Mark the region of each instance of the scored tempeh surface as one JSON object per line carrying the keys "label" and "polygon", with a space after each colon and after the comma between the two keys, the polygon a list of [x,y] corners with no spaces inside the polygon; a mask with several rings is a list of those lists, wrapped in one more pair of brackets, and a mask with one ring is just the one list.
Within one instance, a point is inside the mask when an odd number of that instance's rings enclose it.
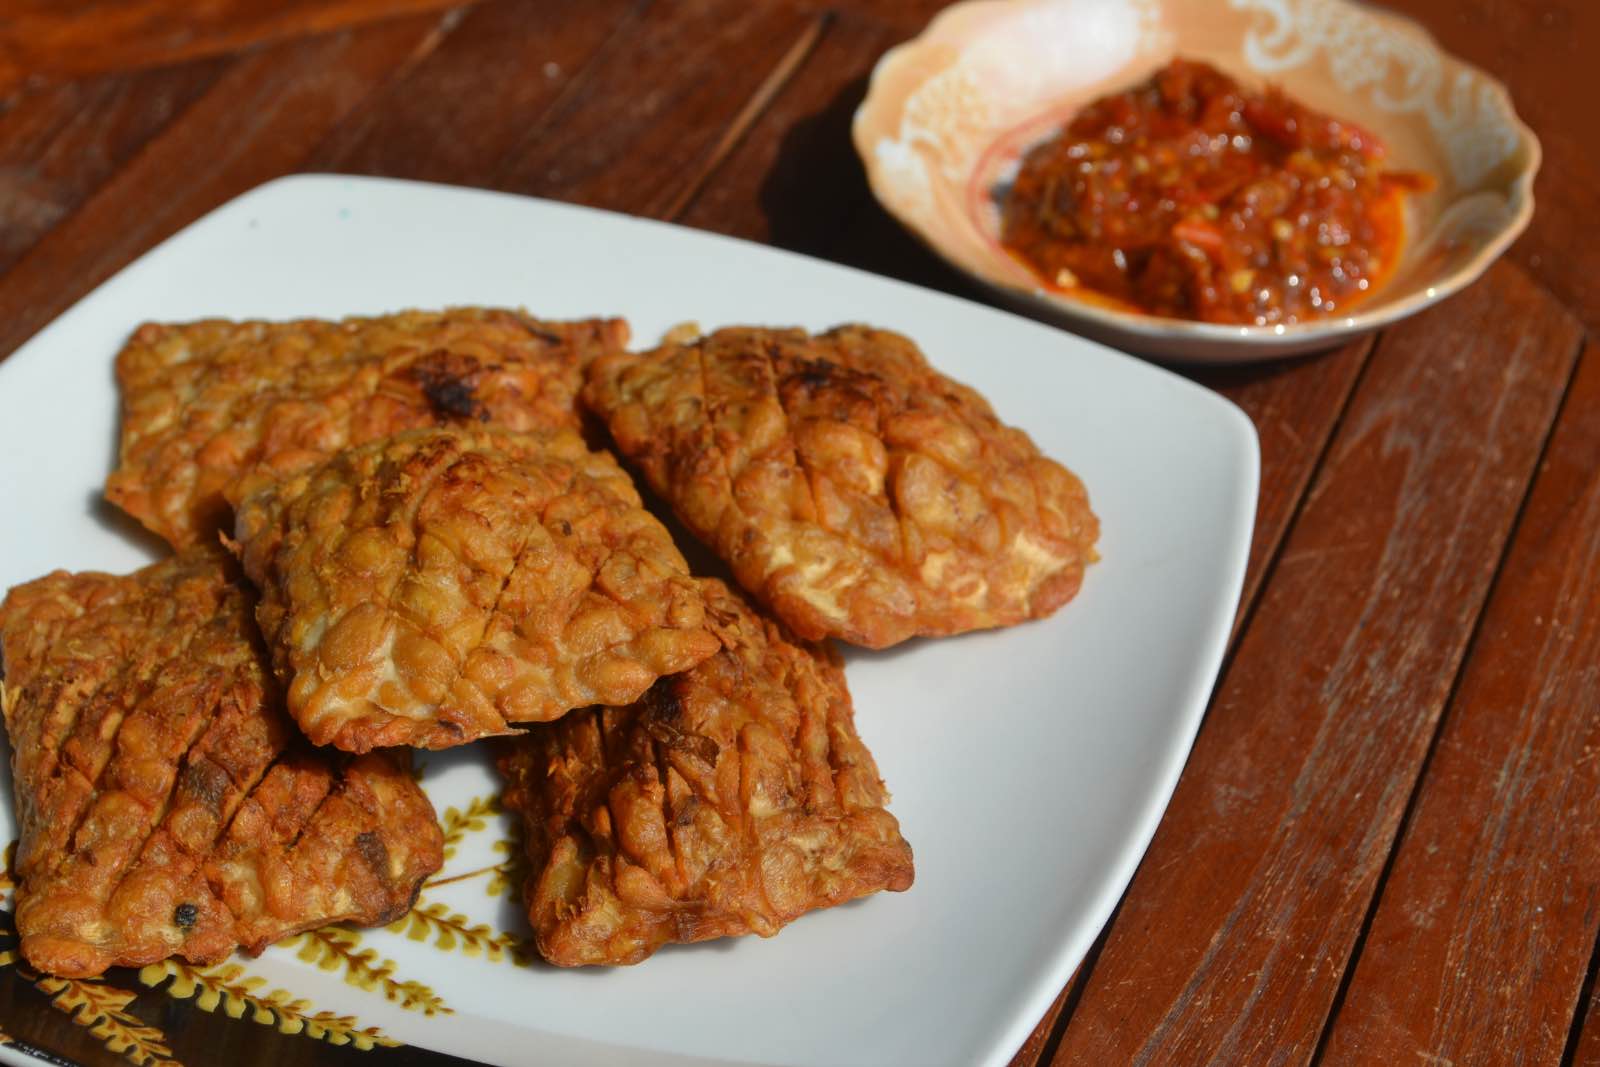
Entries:
{"label": "scored tempeh surface", "polygon": [[720,582],[705,580],[705,603],[722,651],[686,673],[660,680],[632,706],[585,709],[507,743],[499,764],[507,782],[503,805],[522,817],[531,873],[524,894],[541,954],[557,965],[636,964],[664,944],[754,933],[770,936],[803,913],[885,889],[905,890],[913,879],[912,853],[899,831],[875,763],[856,733],[842,666],[830,647],[797,642],[780,624],[762,617]]}
{"label": "scored tempeh surface", "polygon": [[520,431],[580,426],[575,399],[586,363],[626,343],[627,326],[619,320],[543,322],[516,310],[457,308],[441,312],[409,311],[380,317],[280,322],[211,320],[177,325],[147,323],[137,330],[116,359],[123,400],[121,466],[107,479],[106,496],[180,549],[226,525],[224,491],[233,478],[257,466],[290,474],[344,447],[414,428],[445,424],[491,423]]}
{"label": "scored tempeh surface", "polygon": [[257,647],[237,569],[219,547],[200,547],[129,576],[55,573],[13,589],[0,608],[0,652],[4,658],[4,715],[14,755],[14,786],[21,833],[14,872],[18,880],[16,919],[23,955],[40,970],[68,976],[94,975],[113,965],[139,966],[174,955],[212,963],[240,946],[253,953],[297,931],[343,920],[376,926],[408,910],[423,879],[441,865],[442,840],[431,805],[411,778],[406,760],[386,753],[352,759],[306,746],[285,714]]}
{"label": "scored tempeh surface", "polygon": [[685,670],[717,651],[717,640],[706,631],[702,598],[667,530],[643,508],[631,482],[609,454],[593,452],[570,430],[539,436],[484,430],[410,431],[351,450],[281,482],[272,471],[242,480],[236,536],[246,572],[263,593],[257,616],[287,690],[290,710],[312,741],[353,751],[398,744],[437,749],[508,731],[508,723],[551,720],[578,706],[634,701],[661,675]]}
{"label": "scored tempeh surface", "polygon": [[805,639],[833,636],[879,649],[917,635],[943,635],[1012,624],[1050,614],[1077,593],[1099,529],[1080,480],[1040,453],[1025,433],[1002,423],[979,393],[934,371],[908,338],[868,327],[845,326],[814,337],[799,330],[729,328],[684,344],[667,344],[642,356],[620,354],[595,361],[582,397],[606,419],[618,448],[639,466],[692,532],[729,563],[737,579]]}

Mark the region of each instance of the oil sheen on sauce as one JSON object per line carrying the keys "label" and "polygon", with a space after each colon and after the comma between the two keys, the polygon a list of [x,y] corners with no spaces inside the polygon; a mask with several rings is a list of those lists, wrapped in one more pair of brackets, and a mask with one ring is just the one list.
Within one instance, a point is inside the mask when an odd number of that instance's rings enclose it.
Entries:
{"label": "oil sheen on sauce", "polygon": [[1254,93],[1207,64],[1177,59],[1131,90],[1102,98],[1079,112],[1064,129],[1026,154],[1002,209],[1002,244],[1050,286],[1149,314],[1228,324],[1289,324],[1340,313],[1377,287],[1397,261],[1404,230],[1404,195],[1430,187],[1426,175],[1384,170],[1382,143],[1357,125],[1311,110],[1274,88]]}

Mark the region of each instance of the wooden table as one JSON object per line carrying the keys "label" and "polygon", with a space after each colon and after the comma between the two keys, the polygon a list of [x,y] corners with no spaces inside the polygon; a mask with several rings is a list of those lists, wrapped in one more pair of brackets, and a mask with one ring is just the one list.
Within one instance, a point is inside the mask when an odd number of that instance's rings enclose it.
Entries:
{"label": "wooden table", "polygon": [[[1250,413],[1262,438],[1262,497],[1239,622],[1203,728],[1164,821],[1109,927],[1017,1057],[1018,1064],[1600,1063],[1595,970],[1600,901],[1600,358],[1587,334],[1600,325],[1600,244],[1591,230],[1600,180],[1600,5],[1588,0],[1402,0],[1452,48],[1506,79],[1547,149],[1534,228],[1484,280],[1437,309],[1332,353],[1276,367],[1194,373]],[[269,178],[299,170],[395,175],[560,198],[761,240],[966,295],[978,295],[887,220],[868,195],[846,131],[876,57],[925,23],[937,2],[893,0],[857,5],[739,0],[404,0],[12,1],[0,15],[0,346],[6,353],[133,257],[218,204]],[[148,994],[127,1010],[165,1029],[175,1055],[189,1064],[453,1063],[416,1050],[348,1051],[187,1010]],[[35,1006],[15,1035],[93,1064],[121,1062],[7,967],[0,975],[0,1009]]]}

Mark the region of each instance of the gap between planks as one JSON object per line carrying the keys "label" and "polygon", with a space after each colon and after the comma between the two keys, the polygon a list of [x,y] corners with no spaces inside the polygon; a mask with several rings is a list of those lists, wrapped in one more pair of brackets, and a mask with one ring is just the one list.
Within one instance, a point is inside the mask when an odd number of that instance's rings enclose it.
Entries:
{"label": "gap between planks", "polygon": [[[1320,1064],[1352,983],[1398,857],[1410,829],[1441,740],[1452,717],[1460,690],[1480,641],[1507,564],[1517,543],[1525,515],[1558,426],[1568,411],[1568,401],[1586,350],[1587,338],[1580,335],[1554,416],[1547,426],[1528,481],[1500,551],[1483,602],[1422,759],[1387,854],[1324,1021],[1319,1039],[1309,1062],[1313,1065]],[[1586,987],[1592,984],[1595,965],[1600,961],[1600,944],[1590,962]],[[1581,997],[1576,1008],[1575,1035],[1581,1027],[1585,1008]]]}
{"label": "gap between planks", "polygon": [[686,212],[712,176],[791,80],[813,51],[833,19],[832,12],[823,12],[812,19],[729,124],[691,180],[663,213],[663,218],[676,221]]}
{"label": "gap between planks", "polygon": [[[1295,502],[1276,531],[1275,541],[1266,556],[1259,575],[1244,591],[1224,657],[1219,665],[1216,677],[1218,681],[1225,677],[1239,647],[1239,640],[1253,619],[1280,561],[1284,549],[1304,507],[1309,490],[1319,475],[1349,411],[1350,405],[1366,374],[1381,331],[1358,342],[1362,347],[1358,360],[1360,365],[1337,400],[1338,412],[1328,427],[1296,490]],[[1024,1046],[1011,1063],[1011,1067],[1028,1067],[1053,1060],[1111,932],[1122,912],[1120,900],[1065,988],[1066,998],[1046,1039],[1035,1050]],[[1312,359],[1334,358],[1335,353],[1331,351],[1308,357]],[[1195,736],[1206,727],[1203,716]]]}
{"label": "gap between planks", "polygon": [[1600,938],[1597,938],[1592,949],[1560,1062],[1560,1067],[1591,1067],[1600,1062],[1600,1039],[1594,1035],[1600,1032],[1600,1006],[1595,1003],[1594,997],[1597,975],[1600,970]]}
{"label": "gap between planks", "polygon": [[[1382,864],[1393,849],[1404,805],[1483,603],[1540,450],[1571,377],[1576,321],[1514,268],[1501,264],[1486,283],[1546,313],[1535,333],[1506,356],[1515,360],[1491,402],[1473,391],[1472,380],[1493,381],[1499,362],[1457,365],[1450,338],[1474,327],[1438,315],[1391,332],[1368,369],[1290,538],[1306,552],[1282,557],[1251,626],[1218,692],[1228,716],[1220,728],[1214,706],[1185,778],[1127,899],[1138,903],[1120,919],[1056,1056],[1115,1056],[1162,1062],[1294,1047],[1311,1056]],[[1206,805],[1226,802],[1240,773],[1250,773],[1250,824],[1212,818]],[[1374,572],[1331,565],[1322,549],[1354,538]],[[1480,288],[1452,310],[1492,324],[1499,296]],[[1166,912],[1176,878],[1215,879],[1213,890]],[[1462,597],[1457,605],[1415,618],[1402,608],[1406,595]],[[1352,628],[1326,633],[1317,610],[1296,604],[1309,589]],[[1417,688],[1426,706],[1390,712],[1389,692]],[[1267,978],[1274,971],[1301,973],[1317,979],[1301,994]],[[1426,495],[1453,485],[1451,466],[1471,459],[1470,480],[1436,498]],[[1262,701],[1286,709],[1320,707],[1315,718],[1285,711],[1261,717]],[[1305,659],[1294,671],[1277,670],[1273,658],[1285,651]],[[1267,604],[1277,622],[1296,620],[1287,630],[1261,633]],[[1498,436],[1475,447],[1472,433],[1481,421]],[[1490,560],[1474,561],[1473,539],[1494,547]],[[1145,937],[1164,938],[1163,956],[1151,958]],[[1319,780],[1342,783],[1330,793],[1308,794]],[[1376,493],[1378,512],[1349,513]],[[1146,926],[1163,914],[1178,925],[1164,930]],[[1377,659],[1361,650],[1375,642],[1389,650]],[[1366,725],[1394,732],[1379,745]],[[1462,515],[1473,520],[1465,534],[1452,524]],[[1522,445],[1503,455],[1490,446],[1518,442]],[[1288,560],[1303,566],[1286,585]],[[1286,927],[1277,935],[1257,924],[1269,921]],[[1311,638],[1311,647],[1294,652],[1299,637]],[[1495,481],[1515,472],[1515,485]]]}
{"label": "gap between planks", "polygon": [[[294,171],[319,142],[385,85],[404,77],[445,39],[459,19],[448,13],[397,19],[338,33],[303,38],[235,59],[213,84],[151,135],[114,174],[36,242],[0,279],[0,361],[68,306],[151,247],[221,203],[265,181]],[[240,113],[249,115],[250,126],[240,130]]]}

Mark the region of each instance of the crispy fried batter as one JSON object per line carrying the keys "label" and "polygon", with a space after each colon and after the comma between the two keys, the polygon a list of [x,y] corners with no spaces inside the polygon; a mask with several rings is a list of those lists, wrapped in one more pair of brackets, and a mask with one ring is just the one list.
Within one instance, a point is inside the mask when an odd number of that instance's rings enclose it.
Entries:
{"label": "crispy fried batter", "polygon": [[180,549],[227,524],[222,491],[233,478],[258,462],[291,472],[343,447],[407,429],[449,423],[491,422],[519,430],[578,425],[575,401],[584,365],[600,354],[621,350],[628,332],[622,319],[546,323],[510,310],[462,308],[441,312],[409,311],[383,317],[274,323],[213,320],[177,325],[147,323],[136,331],[116,360],[123,400],[121,465],[106,482],[106,496]]}
{"label": "crispy fried batter", "polygon": [[532,874],[524,892],[540,951],[556,965],[635,964],[667,942],[690,942],[754,932],[767,937],[803,913],[885,889],[905,890],[913,879],[912,855],[892,815],[874,761],[855,732],[851,703],[837,656],[824,646],[798,643],[778,623],[764,619],[718,581],[706,581],[706,603],[724,650],[685,674],[662,679],[632,707],[586,709],[506,743],[498,765],[507,780],[504,804],[523,818]]}
{"label": "crispy fried batter", "polygon": [[658,676],[684,670],[714,653],[719,643],[705,630],[702,599],[666,529],[644,510],[630,480],[608,454],[590,452],[571,431],[536,437],[508,432],[443,429],[410,432],[341,453],[313,469],[277,482],[271,474],[241,480],[237,535],[245,570],[263,592],[257,616],[288,690],[290,711],[313,741],[355,751],[396,743],[437,749],[508,731],[508,722],[549,721],[580,705],[634,701]]}
{"label": "crispy fried batter", "polygon": [[294,932],[343,920],[373,926],[391,921],[408,910],[423,879],[442,864],[442,839],[431,805],[410,777],[404,759],[384,753],[352,759],[305,745],[284,712],[252,635],[248,602],[233,565],[220,548],[200,547],[126,577],[58,572],[12,590],[0,609],[0,651],[5,663],[4,715],[14,754],[14,784],[21,831],[16,918],[23,955],[41,971],[80,978],[116,965],[139,966],[176,954],[196,963],[215,962],[240,946],[253,953]]}
{"label": "crispy fried batter", "polygon": [[934,371],[909,339],[884,331],[850,325],[813,337],[797,330],[729,328],[688,344],[668,344],[639,358],[620,352],[592,364],[583,399],[606,419],[619,449],[642,468],[652,487],[669,501],[686,525],[724,559],[744,587],[761,598],[803,638],[834,637],[882,648],[916,635],[944,635],[1045,617],[1077,593],[1099,529],[1079,478],[1041,454],[1024,433],[1001,423],[980,394]]}

